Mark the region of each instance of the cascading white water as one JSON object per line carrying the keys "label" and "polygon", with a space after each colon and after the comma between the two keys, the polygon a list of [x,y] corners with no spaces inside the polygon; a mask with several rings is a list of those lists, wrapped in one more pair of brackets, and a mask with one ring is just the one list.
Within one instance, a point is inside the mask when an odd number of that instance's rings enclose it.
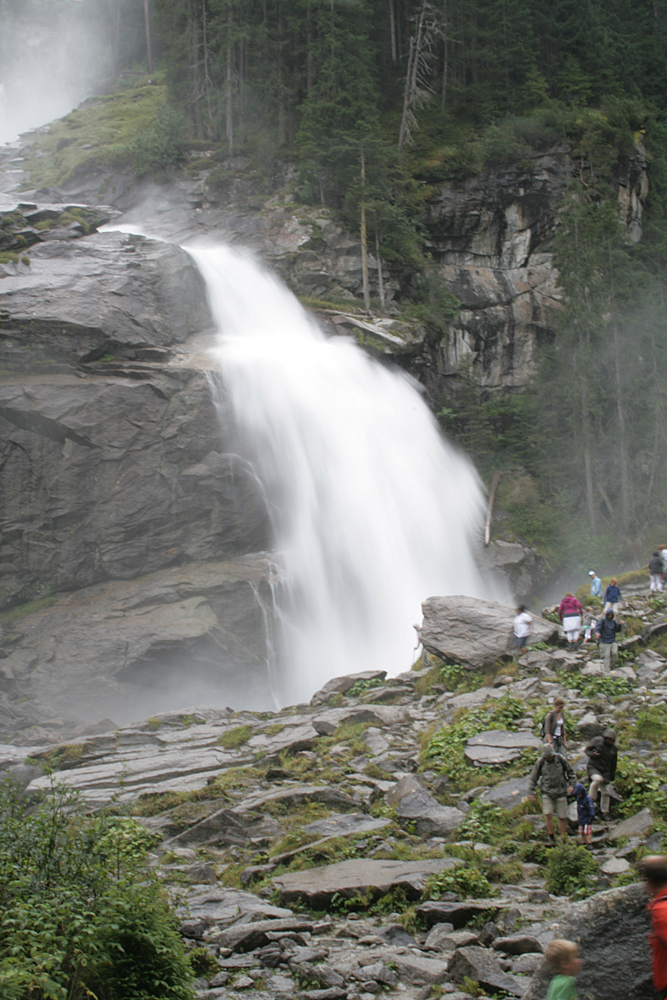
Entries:
{"label": "cascading white water", "polygon": [[227,247],[188,249],[204,276],[219,331],[218,357],[223,380],[230,394],[243,443],[272,504],[276,548],[280,551],[285,573],[278,697],[286,703],[307,698],[331,676],[370,669],[386,669],[390,674],[409,668],[414,652],[413,622],[421,621],[420,602],[434,594],[455,593],[490,597],[493,585],[477,571],[472,549],[483,511],[482,490],[472,465],[440,436],[435,420],[406,376],[381,366],[350,341],[325,337],[287,289],[249,257]]}

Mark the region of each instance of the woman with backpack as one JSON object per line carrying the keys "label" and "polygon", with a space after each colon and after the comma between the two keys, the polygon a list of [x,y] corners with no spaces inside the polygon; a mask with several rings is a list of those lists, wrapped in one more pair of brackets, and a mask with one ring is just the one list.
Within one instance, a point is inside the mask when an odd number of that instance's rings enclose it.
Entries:
{"label": "woman with backpack", "polygon": [[553,703],[553,710],[547,714],[543,724],[543,731],[542,736],[545,741],[553,746],[556,753],[566,758],[568,748],[565,727],[565,723],[563,710],[565,703],[561,697],[556,697]]}

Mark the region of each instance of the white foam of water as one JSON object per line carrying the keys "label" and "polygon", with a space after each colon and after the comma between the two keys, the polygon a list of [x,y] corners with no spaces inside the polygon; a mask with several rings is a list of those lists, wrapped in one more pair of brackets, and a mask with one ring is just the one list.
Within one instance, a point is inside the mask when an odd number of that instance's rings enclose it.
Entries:
{"label": "white foam of water", "polygon": [[372,360],[353,343],[340,338],[327,339],[287,289],[248,256],[227,247],[188,249],[204,276],[219,331],[217,355],[224,383],[230,394],[243,445],[271,501],[276,546],[282,554],[287,586],[283,598],[280,698],[286,702],[307,698],[331,676],[370,669],[385,669],[391,674],[408,669],[414,656],[413,622],[421,621],[420,603],[430,595],[454,593],[497,598],[493,583],[477,571],[473,551],[483,511],[482,489],[470,462],[441,437],[433,417],[407,377]]}

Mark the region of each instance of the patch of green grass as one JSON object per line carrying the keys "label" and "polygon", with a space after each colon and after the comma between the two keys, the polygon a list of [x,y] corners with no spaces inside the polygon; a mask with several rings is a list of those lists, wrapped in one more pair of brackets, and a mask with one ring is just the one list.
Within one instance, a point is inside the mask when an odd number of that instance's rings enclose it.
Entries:
{"label": "patch of green grass", "polygon": [[242,725],[231,729],[222,734],[215,743],[226,749],[235,749],[245,744],[251,736],[253,732],[251,728],[246,725]]}
{"label": "patch of green grass", "polygon": [[667,741],[667,707],[663,703],[641,707],[637,714],[635,722],[631,729],[631,735],[638,739],[644,739],[657,743]]}
{"label": "patch of green grass", "polygon": [[144,77],[110,95],[90,98],[76,110],[51,125],[48,132],[36,138],[26,156],[24,166],[30,173],[30,187],[49,186],[64,186],[78,178],[128,157],[128,149],[137,136],[150,131],[153,124],[166,107],[167,89],[160,76],[154,74],[150,78]]}
{"label": "patch of green grass", "polygon": [[[449,776],[459,788],[470,787],[484,783],[488,777],[493,785],[500,771],[505,778],[510,771],[500,767],[490,768],[478,768],[468,764],[464,757],[465,744],[469,738],[486,730],[495,729],[516,730],[516,721],[526,715],[526,705],[517,699],[507,695],[501,699],[490,702],[478,709],[462,711],[451,725],[443,727],[430,736],[423,751],[424,763],[428,765],[436,764],[441,772]],[[524,769],[530,755],[521,763]]]}
{"label": "patch of green grass", "polygon": [[0,612],[0,623],[4,626],[10,625],[28,615],[46,609],[58,600],[58,595],[49,595],[41,598],[18,605]]}

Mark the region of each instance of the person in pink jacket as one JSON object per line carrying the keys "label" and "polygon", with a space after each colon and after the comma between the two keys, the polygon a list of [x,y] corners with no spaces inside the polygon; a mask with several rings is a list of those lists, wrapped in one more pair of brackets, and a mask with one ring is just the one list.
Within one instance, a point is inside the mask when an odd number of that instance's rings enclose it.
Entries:
{"label": "person in pink jacket", "polygon": [[569,591],[561,601],[558,613],[568,640],[569,647],[574,647],[578,642],[581,629],[582,606],[576,597]]}

